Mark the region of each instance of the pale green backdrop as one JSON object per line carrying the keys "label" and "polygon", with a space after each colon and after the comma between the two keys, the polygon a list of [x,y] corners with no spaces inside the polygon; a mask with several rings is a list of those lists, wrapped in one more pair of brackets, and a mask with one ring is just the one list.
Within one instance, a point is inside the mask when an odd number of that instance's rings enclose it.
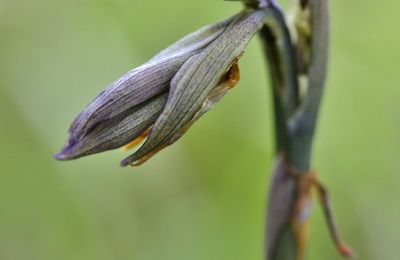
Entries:
{"label": "pale green backdrop", "polygon": [[[141,64],[174,40],[206,24],[218,21],[240,10],[240,4],[213,0],[191,1],[173,0],[0,0],[0,260],[156,260],[260,260],[263,253],[263,229],[266,191],[273,158],[273,133],[268,78],[258,39],[253,40],[241,61],[242,81],[213,110],[196,123],[178,143],[162,152],[140,168],[119,168],[119,160],[128,154],[118,150],[70,162],[57,162],[52,157],[64,143],[68,126],[76,114],[109,83],[128,70]],[[316,141],[313,166],[319,169],[332,194],[335,211],[344,237],[356,250],[361,259],[399,260],[400,230],[400,144],[399,83],[400,3],[394,0],[378,1],[343,1],[332,1],[333,29],[329,80]],[[311,260],[339,259],[330,242],[320,208],[316,206],[312,220],[309,256]]]}

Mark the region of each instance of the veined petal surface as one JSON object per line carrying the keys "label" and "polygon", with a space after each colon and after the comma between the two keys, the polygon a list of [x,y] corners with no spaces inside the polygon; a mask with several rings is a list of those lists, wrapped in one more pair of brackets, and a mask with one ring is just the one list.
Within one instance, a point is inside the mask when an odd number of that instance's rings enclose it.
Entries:
{"label": "veined petal surface", "polygon": [[139,165],[148,159],[158,151],[176,141],[190,125],[198,112],[207,100],[212,90],[218,86],[223,76],[227,73],[234,62],[243,52],[248,43],[251,39],[259,30],[262,27],[266,14],[265,10],[258,10],[245,13],[244,15],[228,26],[220,36],[202,51],[188,59],[172,80],[170,91],[167,103],[162,113],[155,123],[147,140],[138,151],[121,162],[122,166],[130,164]]}

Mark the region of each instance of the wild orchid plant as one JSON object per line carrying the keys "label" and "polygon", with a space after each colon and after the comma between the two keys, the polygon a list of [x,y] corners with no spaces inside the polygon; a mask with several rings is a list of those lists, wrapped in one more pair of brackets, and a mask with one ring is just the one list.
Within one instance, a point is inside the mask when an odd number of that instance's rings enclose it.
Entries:
{"label": "wild orchid plant", "polygon": [[240,79],[238,62],[250,40],[259,32],[269,66],[274,102],[277,158],[270,191],[267,218],[266,259],[304,259],[306,240],[306,224],[312,203],[311,193],[313,188],[317,189],[334,243],[341,254],[346,257],[353,256],[351,250],[341,242],[332,215],[326,190],[317,178],[315,171],[310,170],[312,143],[325,82],[329,37],[329,17],[328,0],[294,0],[290,20],[274,0],[236,0],[243,2],[246,8],[241,12],[223,21],[205,27],[188,35],[159,53],[143,65],[128,72],[101,92],[74,120],[69,131],[70,135],[67,143],[60,153],[54,157],[59,160],[68,160],[125,146],[129,148],[145,140],[138,150],[121,162],[121,166],[140,165],[162,149],[176,142],[188,129],[197,120],[225,95]]}

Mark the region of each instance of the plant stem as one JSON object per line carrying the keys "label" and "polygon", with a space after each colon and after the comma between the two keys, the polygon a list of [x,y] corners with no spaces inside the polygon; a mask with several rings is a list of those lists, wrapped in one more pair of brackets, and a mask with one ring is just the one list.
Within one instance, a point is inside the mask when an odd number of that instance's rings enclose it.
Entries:
{"label": "plant stem", "polygon": [[[320,182],[315,171],[310,170],[310,163],[312,152],[312,144],[325,83],[329,40],[329,15],[328,0],[293,0],[295,7],[295,17],[290,31],[283,13],[275,0],[235,0],[244,2],[247,7],[257,9],[262,8],[267,14],[265,23],[260,33],[270,73],[274,106],[274,110],[276,145],[276,161],[272,176],[267,212],[266,245],[266,260],[302,260],[305,256],[307,240],[307,224],[313,203],[311,191],[316,188],[322,205],[331,237],[339,253],[346,257],[354,257],[353,251],[341,241],[333,216],[326,188]],[[299,78],[304,78],[302,87],[306,89],[306,93],[301,98]]]}
{"label": "plant stem", "polygon": [[302,181],[302,177],[294,178],[293,172],[306,175],[309,171],[310,163],[312,142],[315,130],[325,80],[329,32],[328,0],[316,0],[302,1],[298,0],[297,4],[301,11],[311,11],[311,18],[308,22],[311,29],[310,42],[310,57],[304,73],[308,81],[307,92],[304,98],[300,100],[298,79],[301,74],[297,69],[298,62],[294,44],[291,38],[283,15],[274,3],[270,2],[269,9],[271,14],[260,34],[269,65],[272,86],[274,105],[276,144],[277,157],[275,169],[273,174],[269,197],[267,219],[267,232],[266,259],[270,260],[291,259],[299,260],[304,258],[306,239],[306,228],[304,224],[309,214],[311,202],[310,189],[310,184]]}

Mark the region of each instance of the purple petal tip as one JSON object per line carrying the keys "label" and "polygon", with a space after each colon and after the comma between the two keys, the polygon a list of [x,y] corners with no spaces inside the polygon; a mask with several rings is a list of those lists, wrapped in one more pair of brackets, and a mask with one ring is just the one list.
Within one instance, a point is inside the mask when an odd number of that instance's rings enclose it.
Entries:
{"label": "purple petal tip", "polygon": [[76,158],[76,154],[73,148],[75,147],[72,145],[68,145],[68,146],[63,148],[59,153],[54,155],[54,158],[57,160],[62,161],[71,160]]}
{"label": "purple petal tip", "polygon": [[64,153],[60,152],[61,153],[56,154],[53,156],[56,160],[63,161],[68,159],[68,158]]}

